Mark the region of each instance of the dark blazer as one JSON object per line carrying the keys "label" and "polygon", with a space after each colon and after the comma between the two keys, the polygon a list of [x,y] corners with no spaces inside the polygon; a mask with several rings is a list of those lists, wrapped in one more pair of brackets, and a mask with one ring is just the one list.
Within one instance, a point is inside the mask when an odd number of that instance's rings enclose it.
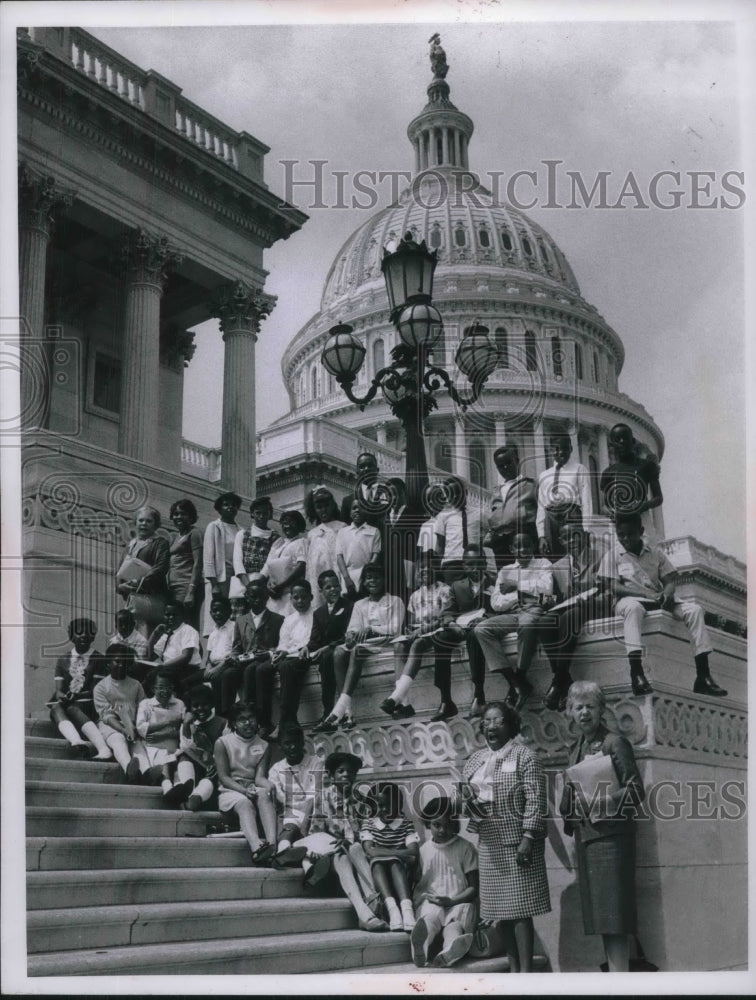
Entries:
{"label": "dark blazer", "polygon": [[342,642],[345,636],[352,609],[352,602],[341,596],[334,606],[333,611],[329,612],[327,605],[320,606],[313,612],[313,624],[308,649],[312,652],[327,645],[334,645]]}
{"label": "dark blazer", "polygon": [[238,655],[258,651],[268,651],[277,647],[281,628],[284,618],[266,608],[262,613],[260,628],[256,629],[251,613],[240,616],[235,620],[234,638],[232,648],[232,655]]}
{"label": "dark blazer", "polygon": [[[596,822],[576,816],[574,806],[574,791],[571,785],[565,782],[560,805],[560,813],[563,817],[565,833],[572,836],[576,829],[580,830],[582,841],[588,841],[610,836],[628,833],[628,824],[638,804],[645,796],[645,792],[632,748],[627,739],[619,734],[609,732],[604,726],[600,725],[595,739],[602,739],[601,752],[610,756],[621,788],[627,790],[621,807],[623,814],[620,818]],[[570,752],[568,766],[572,766],[582,758],[586,739],[582,735]]]}
{"label": "dark blazer", "polygon": [[[146,595],[163,594],[167,592],[167,577],[170,565],[170,545],[167,539],[158,535],[154,535],[135,557],[150,565],[152,569],[140,580],[137,592]],[[127,546],[124,557],[129,554]]]}
{"label": "dark blazer", "polygon": [[[89,658],[84,685],[77,698],[87,698],[91,700],[94,686],[108,674],[107,662],[105,656],[94,649]],[[69,689],[71,677],[69,672],[70,662],[70,652],[57,658],[54,675],[56,679],[62,679],[62,693],[66,694]],[[57,687],[51,699],[55,698]]]}
{"label": "dark blazer", "polygon": [[493,614],[490,602],[490,594],[485,594],[485,589],[491,587],[494,582],[489,573],[485,574],[483,579],[481,588],[477,595],[473,594],[469,578],[465,577],[450,584],[450,588],[452,592],[452,603],[447,613],[450,618],[455,618],[463,614],[483,608],[489,614]]}

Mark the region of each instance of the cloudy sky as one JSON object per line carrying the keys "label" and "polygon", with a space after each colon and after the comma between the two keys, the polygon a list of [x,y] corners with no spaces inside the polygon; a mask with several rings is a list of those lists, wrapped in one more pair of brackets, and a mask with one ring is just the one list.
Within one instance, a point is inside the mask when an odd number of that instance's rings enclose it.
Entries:
{"label": "cloudy sky", "polygon": [[[430,76],[427,41],[433,29],[440,30],[450,66],[448,78],[454,103],[475,121],[469,164],[477,172],[534,170],[544,177],[543,159],[561,159],[563,170],[581,171],[589,188],[598,171],[609,171],[609,203],[615,202],[630,171],[646,203],[651,179],[661,171],[681,171],[682,204],[678,209],[636,208],[633,196],[615,209],[534,207],[528,214],[548,230],[569,259],[583,293],[622,338],[627,352],[619,388],[648,408],[667,438],[662,477],[667,535],[689,534],[742,557],[745,544],[743,225],[748,206],[728,210],[721,202],[737,205],[741,198],[723,189],[723,174],[746,169],[741,139],[743,36],[733,21],[584,20],[585,7],[558,21],[504,22],[514,8],[497,4],[498,24],[490,21],[492,6],[454,4],[422,23],[377,24],[115,27],[88,26],[94,34],[144,68],[153,68],[182,87],[184,95],[237,130],[247,130],[269,145],[265,178],[275,193],[284,194],[283,160],[307,161],[328,160],[327,170],[406,170],[414,164],[405,126],[423,107]],[[318,308],[325,275],[343,240],[369,216],[364,210],[310,209],[308,189],[299,189],[292,200],[311,217],[301,232],[266,253],[267,290],[279,296],[276,310],[264,326],[258,345],[258,385],[263,374],[280,380],[279,358],[287,342]],[[185,437],[210,445],[220,444],[221,341],[214,323],[198,328],[198,350],[187,374]],[[278,407],[257,408],[259,428],[286,410],[283,392]],[[710,188],[696,196],[689,172],[711,171]],[[386,5],[375,14],[407,17],[407,9]],[[663,198],[675,186],[669,178],[658,187]],[[375,212],[391,202],[385,186]],[[208,393],[208,372],[214,372],[215,392]],[[720,18],[727,7],[708,5]],[[219,13],[226,5],[203,5]],[[557,200],[569,201],[566,187]]]}

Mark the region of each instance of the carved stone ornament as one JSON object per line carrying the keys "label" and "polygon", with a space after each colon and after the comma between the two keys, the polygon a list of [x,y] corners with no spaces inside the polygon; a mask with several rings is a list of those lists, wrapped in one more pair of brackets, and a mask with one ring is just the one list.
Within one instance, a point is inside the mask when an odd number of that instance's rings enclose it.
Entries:
{"label": "carved stone ornament", "polygon": [[39,174],[22,161],[18,167],[19,221],[21,228],[38,229],[49,237],[55,213],[58,209],[70,207],[73,203],[75,195],[72,191],[61,189],[53,176]]}
{"label": "carved stone ornament", "polygon": [[130,282],[164,285],[169,270],[181,264],[183,257],[169,242],[166,237],[151,234],[140,228],[124,237],[121,247],[121,262]]}
{"label": "carved stone ornament", "polygon": [[173,324],[160,329],[160,363],[178,372],[188,366],[196,350],[195,335],[193,331],[185,330]]}
{"label": "carved stone ornament", "polygon": [[261,321],[269,315],[276,303],[276,297],[249,286],[238,280],[218,289],[210,302],[210,314],[220,319],[221,332],[225,336],[233,331],[244,331],[256,335],[259,331]]}

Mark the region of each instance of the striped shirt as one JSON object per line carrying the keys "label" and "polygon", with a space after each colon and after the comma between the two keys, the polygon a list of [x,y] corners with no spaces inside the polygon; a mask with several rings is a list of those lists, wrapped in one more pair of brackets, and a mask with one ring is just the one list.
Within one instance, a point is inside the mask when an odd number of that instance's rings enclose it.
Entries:
{"label": "striped shirt", "polygon": [[377,816],[362,822],[360,832],[360,841],[365,842],[371,842],[377,847],[395,850],[418,843],[419,838],[410,821],[402,817],[397,818],[386,823]]}

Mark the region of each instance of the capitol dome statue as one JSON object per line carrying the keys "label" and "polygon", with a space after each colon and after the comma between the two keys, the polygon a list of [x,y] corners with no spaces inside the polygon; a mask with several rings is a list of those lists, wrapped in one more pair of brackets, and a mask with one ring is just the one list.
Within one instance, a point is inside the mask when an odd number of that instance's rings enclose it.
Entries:
{"label": "capitol dome statue", "polygon": [[[361,395],[399,340],[390,313],[380,264],[384,251],[408,234],[438,253],[432,300],[443,316],[444,334],[431,351],[433,363],[445,366],[464,385],[452,362],[461,337],[474,326],[483,327],[498,352],[499,361],[476,404],[463,413],[447,394],[438,395],[438,407],[425,421],[426,450],[431,473],[454,472],[483,493],[496,487],[497,476],[491,455],[500,444],[517,443],[524,473],[534,477],[550,464],[549,439],[555,431],[571,435],[574,456],[594,473],[594,509],[598,511],[597,474],[609,464],[608,431],[617,421],[630,425],[637,440],[661,459],[665,443],[661,432],[644,408],[617,389],[624,358],[623,341],[583,296],[566,257],[548,233],[524,213],[496,199],[469,170],[468,147],[475,125],[450,100],[445,57],[442,77],[435,68],[424,109],[410,122],[407,133],[414,150],[414,171],[411,183],[392,206],[377,212],[345,241],[329,270],[318,311],[294,337],[282,357],[283,378],[290,395],[290,412],[263,434],[260,474],[271,459],[268,437],[314,413],[398,453],[403,450],[403,431],[380,393],[362,410],[352,404],[321,364],[321,352],[333,325],[347,322],[367,351],[354,391]],[[659,509],[654,521],[659,538],[664,536]],[[345,459],[351,469],[359,447]]]}

